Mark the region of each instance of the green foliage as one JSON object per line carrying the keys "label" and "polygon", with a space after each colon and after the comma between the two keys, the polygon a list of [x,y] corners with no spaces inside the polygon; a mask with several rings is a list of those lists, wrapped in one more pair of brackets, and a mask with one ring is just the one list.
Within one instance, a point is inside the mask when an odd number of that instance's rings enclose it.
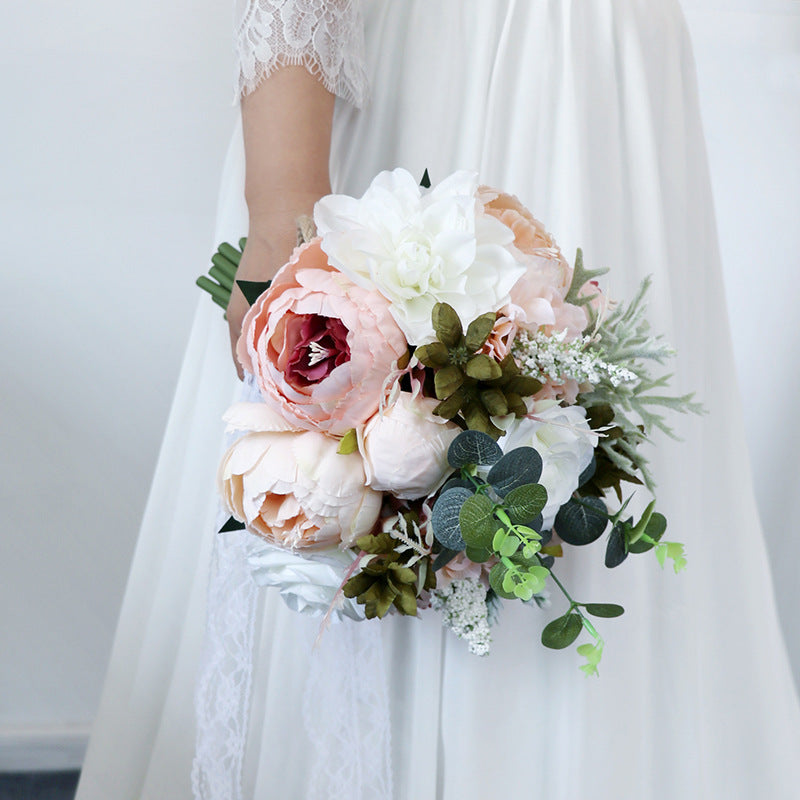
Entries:
{"label": "green foliage", "polygon": [[462,536],[467,546],[476,548],[487,549],[491,548],[493,539],[498,527],[498,521],[494,515],[494,503],[484,494],[474,494],[464,501],[459,514],[459,523]]}
{"label": "green foliage", "polygon": [[646,460],[638,451],[639,444],[649,440],[653,431],[659,429],[675,439],[674,434],[660,408],[680,412],[703,413],[702,406],[693,401],[693,395],[671,396],[663,393],[671,376],[652,377],[651,370],[653,364],[663,364],[675,354],[661,336],[654,336],[645,315],[646,310],[645,297],[652,282],[648,276],[642,283],[630,304],[619,304],[602,320],[593,319],[588,329],[595,334],[594,345],[608,363],[622,366],[636,375],[636,380],[615,386],[607,378],[595,385],[591,391],[580,395],[579,401],[590,413],[597,408],[610,409],[613,427],[601,441],[597,450],[605,457],[602,462],[598,459],[598,491],[613,487],[620,497],[619,481],[641,478],[651,491],[655,485]]}
{"label": "green foliage", "polygon": [[353,453],[358,449],[356,429],[351,427],[343,436],[337,449],[337,453],[345,455]]}
{"label": "green foliage", "polygon": [[582,292],[588,282],[608,272],[608,268],[603,268],[595,270],[589,270],[584,267],[582,248],[577,248],[572,280],[568,292],[565,298],[565,302],[575,305],[581,306],[586,305],[597,296],[587,292]]}
{"label": "green foliage", "polygon": [[355,598],[358,603],[365,606],[366,619],[382,618],[393,605],[400,614],[415,616],[417,612],[417,596],[421,591],[436,588],[436,577],[428,556],[415,558],[412,550],[397,550],[402,543],[388,532],[383,532],[376,535],[370,535],[360,538],[356,543],[363,553],[374,556],[346,582],[343,588],[344,595],[349,598]]}
{"label": "green foliage", "polygon": [[493,465],[487,476],[487,480],[497,494],[503,497],[514,489],[527,485],[535,485],[541,475],[543,464],[540,454],[533,447],[518,447],[507,453]]}
{"label": "green foliage", "polygon": [[596,497],[590,496],[583,498],[572,498],[558,510],[555,520],[555,527],[561,539],[568,544],[579,546],[585,545],[595,541],[601,536],[608,524],[608,513],[604,502]]}
{"label": "green foliage", "polygon": [[605,618],[614,618],[620,616],[624,613],[624,609],[622,606],[615,604],[585,604],[583,607],[585,608],[586,612],[596,617]]}
{"label": "green foliage", "polygon": [[550,622],[543,630],[541,636],[542,645],[552,649],[564,649],[573,643],[580,634],[583,628],[583,623],[580,614],[571,610],[570,612]]}
{"label": "green foliage", "polygon": [[447,303],[437,303],[432,310],[432,322],[437,341],[416,348],[415,354],[419,362],[434,372],[434,391],[439,403],[434,410],[435,414],[457,422],[469,429],[483,432],[496,440],[503,432],[491,422],[491,417],[513,413],[519,417],[527,412],[523,398],[536,392],[542,385],[537,380],[521,375],[514,358],[510,356],[499,362],[490,355],[480,352],[492,331],[496,318],[493,312],[485,314],[470,322],[465,333],[456,311]]}
{"label": "green foliage", "polygon": [[229,302],[236,274],[246,242],[245,238],[240,240],[238,249],[226,242],[220,244],[217,251],[211,258],[212,265],[209,269],[209,277],[201,276],[196,280],[196,285],[210,294],[213,301],[225,310]]}
{"label": "green foliage", "polygon": [[432,511],[431,520],[435,538],[447,549],[460,551],[465,548],[466,543],[462,536],[460,524],[460,515],[461,509],[467,499],[473,496],[470,489],[459,487],[455,487],[441,494],[435,503]]}
{"label": "green foliage", "polygon": [[598,639],[594,644],[586,644],[580,645],[577,649],[578,654],[586,659],[586,663],[579,668],[588,676],[599,675],[597,668],[602,657],[604,642]]}
{"label": "green foliage", "polygon": [[448,463],[455,469],[471,466],[482,465],[486,466],[494,464],[501,459],[503,453],[496,441],[483,432],[467,430],[460,433],[451,444],[448,450]]}
{"label": "green foliage", "polygon": [[683,570],[687,566],[688,562],[685,556],[684,545],[678,542],[663,542],[655,546],[655,553],[658,561],[662,568],[664,567],[667,557],[673,561],[673,569],[676,574]]}

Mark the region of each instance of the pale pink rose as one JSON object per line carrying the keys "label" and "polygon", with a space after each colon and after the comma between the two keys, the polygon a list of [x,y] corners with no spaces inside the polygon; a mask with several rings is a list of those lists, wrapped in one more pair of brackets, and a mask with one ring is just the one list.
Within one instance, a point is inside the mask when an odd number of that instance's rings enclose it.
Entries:
{"label": "pale pink rose", "polygon": [[287,549],[317,549],[339,544],[350,546],[356,539],[373,531],[381,509],[382,495],[366,486],[362,458],[357,452],[347,455],[336,453],[339,441],[316,431],[288,430],[287,422],[262,403],[240,403],[232,407],[226,416],[230,429],[247,429],[252,431],[239,438],[225,454],[218,471],[218,488],[226,508],[237,519],[244,522],[249,530],[276,546]]}
{"label": "pale pink rose", "polygon": [[488,590],[489,586],[489,573],[493,565],[498,561],[494,556],[484,563],[475,563],[468,559],[462,551],[454,557],[450,562],[437,571],[437,589],[444,589],[454,581],[469,578],[474,578],[480,580]]}
{"label": "pale pink rose", "polygon": [[432,413],[440,401],[407,392],[400,392],[394,402],[374,415],[358,433],[359,448],[363,456],[367,484],[376,490],[389,492],[403,500],[428,496],[438,489],[451,469],[447,460],[447,450],[460,431],[458,426]]}
{"label": "pale pink rose", "polygon": [[275,408],[291,423],[301,428],[321,430],[334,435],[340,435],[364,422],[375,413],[382,398],[383,384],[394,363],[407,352],[406,340],[389,312],[388,302],[380,293],[357,286],[329,265],[320,245],[319,238],[295,250],[290,262],[279,271],[272,285],[251,307],[244,319],[242,334],[237,345],[237,355],[243,368],[254,375],[265,402]]}
{"label": "pale pink rose", "polygon": [[569,378],[562,382],[558,382],[548,379],[537,393],[533,395],[533,400],[537,402],[544,400],[553,400],[562,401],[569,405],[574,405],[577,399],[577,395],[584,390],[589,390],[589,385],[581,385],[575,379]]}

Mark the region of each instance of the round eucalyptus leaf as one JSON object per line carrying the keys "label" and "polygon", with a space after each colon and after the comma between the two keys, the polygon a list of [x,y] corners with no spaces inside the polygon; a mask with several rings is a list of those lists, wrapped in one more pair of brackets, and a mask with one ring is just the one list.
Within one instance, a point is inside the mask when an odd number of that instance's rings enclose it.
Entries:
{"label": "round eucalyptus leaf", "polygon": [[627,546],[624,533],[625,523],[619,522],[613,526],[610,534],[606,550],[605,561],[605,566],[609,568],[613,568],[621,564],[627,558],[628,554]]}
{"label": "round eucalyptus leaf", "polygon": [[539,531],[541,537],[540,544],[543,546],[549,543],[553,535],[553,530],[541,530],[543,519],[540,514],[530,525],[534,529]]}
{"label": "round eucalyptus leaf", "polygon": [[460,510],[459,521],[462,537],[468,546],[480,548],[489,548],[499,525],[493,514],[494,505],[490,499],[483,494],[474,494],[465,500]]}
{"label": "round eucalyptus leaf", "polygon": [[593,616],[603,618],[612,618],[620,616],[624,613],[624,609],[622,606],[615,604],[596,604],[586,604],[584,608],[586,612]]}
{"label": "round eucalyptus leaf", "polygon": [[484,548],[477,548],[467,545],[465,552],[466,557],[471,561],[475,563],[483,563],[489,560],[494,554],[492,550]]}
{"label": "round eucalyptus leaf", "polygon": [[541,641],[544,646],[553,649],[562,649],[567,647],[575,641],[581,632],[583,625],[579,614],[571,612],[549,623],[543,630],[541,636]]}
{"label": "round eucalyptus leaf", "polygon": [[555,519],[555,528],[560,538],[565,542],[572,545],[581,546],[596,541],[603,533],[607,525],[606,506],[600,498],[589,496],[579,500],[571,499],[560,508]]}
{"label": "round eucalyptus leaf", "polygon": [[468,489],[471,491],[475,490],[474,484],[467,479],[455,476],[449,479],[442,487],[440,493],[442,494],[450,489],[458,487]]}
{"label": "round eucalyptus leaf", "polygon": [[503,584],[507,571],[506,567],[499,561],[491,569],[489,575],[489,581],[491,587],[497,595],[505,599],[517,599],[513,592],[508,592],[503,588]]}
{"label": "round eucalyptus leaf", "polygon": [[555,562],[555,558],[552,555],[540,556],[540,561],[543,566],[548,569],[548,570],[552,568]]}
{"label": "round eucalyptus leaf", "polygon": [[462,537],[459,522],[459,516],[462,505],[468,498],[472,496],[472,492],[466,488],[456,487],[440,495],[433,507],[431,521],[435,538],[447,549],[460,551],[465,548],[465,543]]}
{"label": "round eucalyptus leaf", "polygon": [[471,465],[489,465],[494,464],[502,458],[502,451],[498,444],[488,434],[474,430],[467,430],[461,432],[451,444],[448,450],[448,463],[455,469]]}
{"label": "round eucalyptus leaf", "polygon": [[538,452],[532,447],[518,447],[502,456],[494,465],[489,472],[487,480],[501,497],[505,497],[511,490],[529,484],[537,484],[542,472],[542,459]]}
{"label": "round eucalyptus leaf", "polygon": [[[659,512],[654,512],[651,517],[645,530],[645,534],[656,542],[660,540],[666,531],[667,525],[667,521],[664,515]],[[628,545],[628,553],[640,554],[649,551],[654,545],[640,538],[637,542]]]}
{"label": "round eucalyptus leaf", "polygon": [[544,486],[535,483],[531,483],[514,488],[505,496],[503,505],[511,520],[515,525],[528,524],[537,531],[537,526],[529,523],[542,519],[540,513],[547,503],[547,492]]}

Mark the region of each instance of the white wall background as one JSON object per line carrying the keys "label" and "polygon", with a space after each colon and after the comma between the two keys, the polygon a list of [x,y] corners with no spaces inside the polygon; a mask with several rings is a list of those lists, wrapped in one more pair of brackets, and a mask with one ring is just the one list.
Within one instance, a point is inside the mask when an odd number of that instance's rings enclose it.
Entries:
{"label": "white wall background", "polygon": [[[139,523],[195,301],[194,277],[205,268],[210,251],[217,179],[234,112],[230,105],[229,3],[204,0],[144,1],[113,6],[93,0],[72,3],[43,0],[6,9],[0,39],[3,123],[0,127],[0,388],[0,770],[77,765],[96,706]],[[793,323],[800,294],[796,275],[800,239],[800,4],[795,0],[686,0],[685,5],[695,44],[741,388],[758,495],[774,567],[777,594],[796,675],[800,676],[800,586],[794,574],[800,559],[800,537],[791,523],[792,500],[800,491],[800,473],[795,466],[800,434],[794,402],[800,391],[795,355],[800,352],[800,335]]]}

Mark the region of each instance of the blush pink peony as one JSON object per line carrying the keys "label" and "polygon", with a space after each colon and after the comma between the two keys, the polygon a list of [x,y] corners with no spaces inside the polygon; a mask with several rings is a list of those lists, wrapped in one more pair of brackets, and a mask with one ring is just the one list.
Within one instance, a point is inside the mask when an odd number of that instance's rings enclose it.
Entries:
{"label": "blush pink peony", "polygon": [[375,413],[382,398],[383,385],[395,362],[407,352],[406,340],[390,313],[388,303],[381,294],[358,286],[328,264],[318,238],[294,251],[291,261],[278,272],[272,285],[254,304],[244,318],[242,334],[237,345],[237,355],[244,369],[254,375],[265,402],[280,412],[291,424],[307,430],[320,430],[336,436],[362,424]]}
{"label": "blush pink peony", "polygon": [[571,340],[580,335],[587,324],[587,316],[583,308],[564,302],[572,279],[573,270],[562,254],[552,235],[544,227],[516,197],[482,186],[478,192],[478,198],[483,204],[485,213],[495,217],[511,229],[515,237],[512,247],[518,260],[526,266],[526,271],[511,289],[510,302],[499,311],[497,323],[487,345],[487,351],[500,357],[506,354],[517,330],[521,327],[531,330],[543,328],[549,331],[567,331],[567,339]]}
{"label": "blush pink peony", "polygon": [[339,441],[316,431],[292,430],[283,418],[262,403],[240,403],[231,407],[226,415],[230,429],[245,429],[250,431],[236,441],[225,454],[218,471],[218,487],[225,506],[236,519],[245,522],[249,530],[274,545],[286,549],[317,549],[340,544],[350,546],[356,539],[371,532],[380,515],[382,495],[366,486],[362,457],[356,452],[345,456],[337,452]]}

